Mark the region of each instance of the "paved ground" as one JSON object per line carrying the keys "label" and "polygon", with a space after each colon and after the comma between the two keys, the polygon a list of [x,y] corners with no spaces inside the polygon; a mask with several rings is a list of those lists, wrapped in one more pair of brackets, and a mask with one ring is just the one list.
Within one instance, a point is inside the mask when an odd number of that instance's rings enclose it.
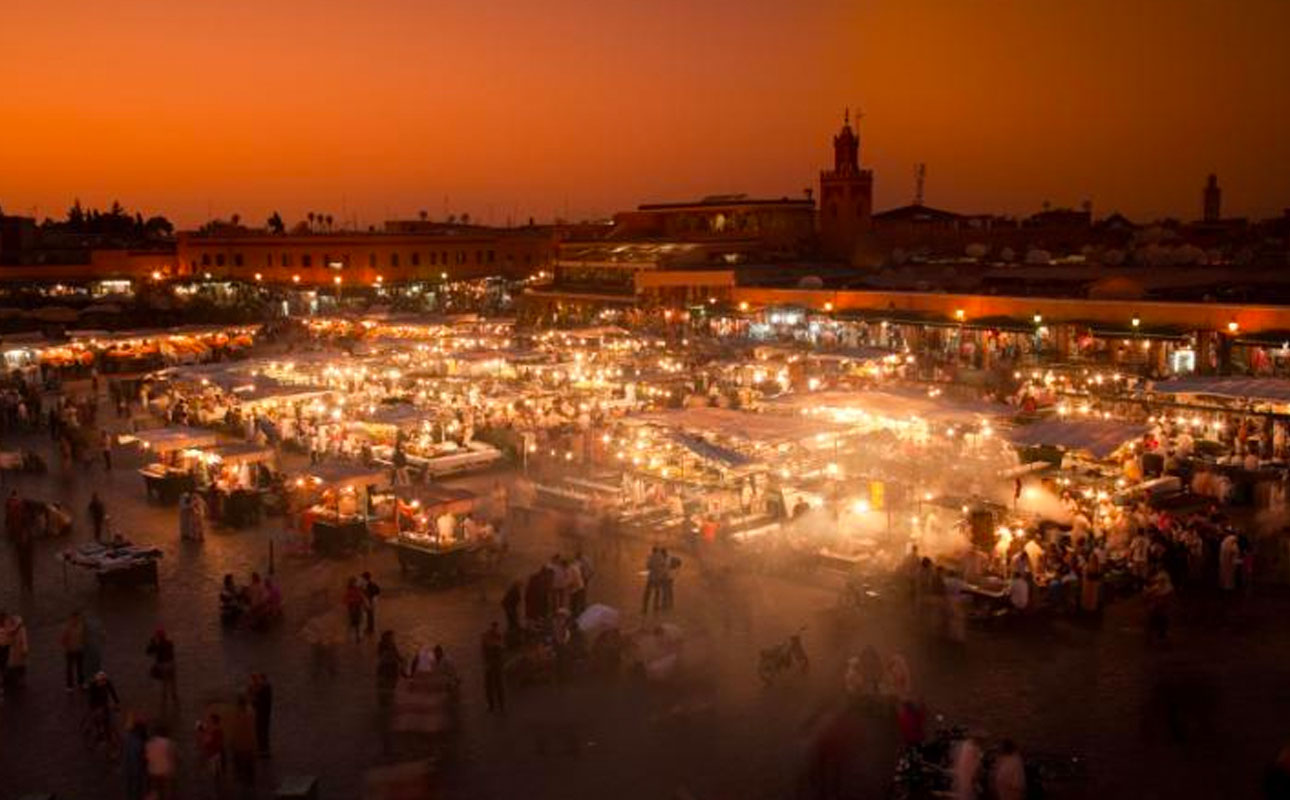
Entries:
{"label": "paved ground", "polygon": [[[800,785],[806,743],[838,707],[842,660],[865,644],[908,655],[916,690],[936,713],[992,736],[1011,735],[1028,751],[1081,756],[1088,779],[1060,787],[1055,797],[1254,797],[1261,766],[1290,735],[1290,639],[1283,624],[1290,602],[1270,592],[1226,610],[1203,598],[1193,600],[1170,648],[1146,647],[1136,601],[1113,605],[1100,625],[1065,622],[971,633],[966,645],[950,647],[927,639],[897,602],[860,613],[837,612],[832,581],[739,574],[725,584],[710,580],[699,558],[689,556],[679,576],[675,620],[715,653],[711,678],[677,691],[647,692],[623,686],[582,685],[512,689],[510,716],[492,718],[484,711],[477,659],[478,634],[495,618],[505,576],[440,591],[403,580],[389,551],[333,562],[278,550],[277,571],[286,595],[286,622],[269,633],[225,632],[217,621],[216,596],[223,573],[267,572],[269,541],[282,533],[273,519],[257,530],[214,531],[203,544],[179,543],[175,509],[146,505],[135,459],[119,458],[117,471],[5,479],[29,495],[61,500],[78,511],[77,540],[89,538],[84,508],[95,487],[104,495],[116,525],[131,538],[164,547],[160,590],[98,590],[89,575],[62,571],[53,555],[66,541],[40,542],[35,596],[18,595],[12,557],[0,556],[0,605],[21,612],[30,626],[32,651],[28,690],[0,705],[0,799],[49,790],[64,798],[120,797],[120,774],[86,748],[77,733],[82,701],[64,692],[57,634],[69,611],[82,608],[101,618],[109,637],[105,661],[128,707],[156,715],[159,700],[143,650],[152,628],[162,623],[177,641],[181,708],[167,718],[184,753],[183,797],[213,796],[214,791],[194,770],[192,726],[207,703],[228,701],[250,670],[266,670],[277,688],[273,760],[261,764],[259,796],[268,797],[282,774],[317,774],[326,798],[360,797],[364,769],[387,760],[376,732],[373,643],[340,647],[337,675],[315,674],[301,628],[320,615],[339,625],[339,591],[345,577],[369,568],[384,587],[378,622],[407,640],[444,643],[464,672],[462,733],[455,757],[438,772],[436,796],[460,798],[538,797],[733,798],[790,796]],[[645,541],[614,548],[587,541],[598,568],[591,599],[637,609]],[[814,665],[809,682],[765,691],[753,676],[757,650],[803,624]],[[848,796],[875,796],[869,788],[890,776],[891,738],[880,715],[863,720],[848,776]],[[515,531],[505,573],[526,573],[554,551],[571,552],[575,544],[560,525],[536,524]],[[1169,706],[1179,709],[1185,733],[1180,742],[1165,725]],[[47,449],[48,441],[35,436],[15,443]]]}

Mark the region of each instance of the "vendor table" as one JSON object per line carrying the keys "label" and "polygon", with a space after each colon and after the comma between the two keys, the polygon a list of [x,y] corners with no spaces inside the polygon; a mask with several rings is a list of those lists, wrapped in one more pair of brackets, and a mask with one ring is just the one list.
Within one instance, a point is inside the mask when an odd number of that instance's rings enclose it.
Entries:
{"label": "vendor table", "polygon": [[66,562],[93,571],[100,586],[113,585],[123,586],[146,585],[158,587],[159,583],[157,563],[162,554],[159,549],[136,546],[128,544],[112,545],[91,543],[62,551],[61,558]]}
{"label": "vendor table", "polygon": [[459,577],[468,563],[481,550],[478,544],[463,543],[439,547],[427,545],[419,545],[402,538],[396,542],[397,554],[402,572],[412,572],[435,582],[448,582]]}
{"label": "vendor table", "polygon": [[184,492],[192,492],[195,487],[195,481],[191,473],[176,471],[155,465],[139,469],[139,473],[144,479],[147,498],[166,504],[174,504]]}
{"label": "vendor table", "polygon": [[358,550],[368,535],[366,520],[360,516],[338,519],[315,519],[312,524],[313,549],[318,554],[328,556],[342,556],[350,554]]}

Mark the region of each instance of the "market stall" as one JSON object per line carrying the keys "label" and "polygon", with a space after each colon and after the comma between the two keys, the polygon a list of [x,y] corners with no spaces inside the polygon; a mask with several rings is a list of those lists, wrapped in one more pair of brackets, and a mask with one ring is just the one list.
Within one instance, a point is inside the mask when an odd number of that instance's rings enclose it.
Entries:
{"label": "market stall", "polygon": [[184,426],[174,426],[142,431],[120,437],[122,443],[137,442],[147,452],[156,454],[158,460],[140,469],[139,473],[144,478],[147,497],[168,504],[176,502],[182,493],[191,491],[197,486],[193,468],[201,454],[200,448],[216,445],[217,436],[212,432]]}
{"label": "market stall", "polygon": [[271,496],[275,478],[272,466],[276,458],[275,450],[248,442],[236,442],[217,445],[203,450],[201,460],[202,470],[200,482],[210,516],[230,526],[239,528],[258,522],[267,499]]}
{"label": "market stall", "polygon": [[392,543],[396,548],[401,569],[436,582],[448,581],[457,578],[472,566],[484,560],[487,554],[498,549],[499,545],[490,524],[473,517],[479,497],[467,490],[437,486],[433,487],[399,487],[394,501],[397,524],[397,533]]}
{"label": "market stall", "polygon": [[314,552],[322,555],[337,556],[351,553],[360,548],[367,539],[373,491],[389,487],[388,471],[351,464],[337,463],[314,466],[296,478],[289,487],[304,507],[300,514],[300,530],[311,541]]}

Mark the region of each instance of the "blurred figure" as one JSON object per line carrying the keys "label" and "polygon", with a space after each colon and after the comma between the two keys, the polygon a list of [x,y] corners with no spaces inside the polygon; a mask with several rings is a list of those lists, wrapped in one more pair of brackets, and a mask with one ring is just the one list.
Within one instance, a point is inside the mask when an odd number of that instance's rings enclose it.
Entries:
{"label": "blurred figure", "polygon": [[175,777],[177,761],[174,743],[167,737],[164,729],[158,729],[147,741],[145,748],[145,760],[147,771],[149,790],[157,800],[173,800],[175,796]]}
{"label": "blurred figure", "polygon": [[66,691],[70,692],[85,685],[85,654],[86,632],[85,621],[79,611],[73,611],[62,631],[60,641],[64,654],[65,666],[65,681]]}
{"label": "blurred figure", "polygon": [[973,738],[965,738],[956,745],[953,757],[952,774],[952,800],[976,800],[977,796],[976,787],[982,764],[982,750]]}
{"label": "blurred figure", "polygon": [[149,675],[161,684],[161,705],[163,713],[171,700],[178,707],[175,647],[163,628],[158,627],[147,645],[145,653],[154,659]]}
{"label": "blurred figure", "polygon": [[996,800],[1026,800],[1026,779],[1024,762],[1014,743],[1009,739],[1004,739],[1000,746],[999,753],[995,760],[990,780],[990,787]]}
{"label": "blurred figure", "polygon": [[504,641],[497,622],[492,622],[481,638],[481,652],[484,665],[484,677],[487,706],[489,711],[505,712],[504,663]]}

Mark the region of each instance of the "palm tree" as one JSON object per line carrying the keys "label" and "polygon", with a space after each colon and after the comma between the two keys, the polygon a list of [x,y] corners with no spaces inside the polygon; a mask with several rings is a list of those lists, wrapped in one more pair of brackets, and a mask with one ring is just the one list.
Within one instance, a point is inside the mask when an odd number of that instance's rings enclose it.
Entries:
{"label": "palm tree", "polygon": [[419,219],[423,222],[427,221],[428,217],[428,212],[425,210],[420,210],[419,213]]}
{"label": "palm tree", "polygon": [[325,220],[326,218],[326,225],[329,232],[332,230],[333,222],[333,217],[331,214],[327,214]]}
{"label": "palm tree", "polygon": [[312,231],[314,223],[315,214],[312,211],[307,213],[307,217],[309,229]]}
{"label": "palm tree", "polygon": [[236,227],[239,225],[241,217],[239,213],[235,213],[231,215],[231,222],[232,226]]}

